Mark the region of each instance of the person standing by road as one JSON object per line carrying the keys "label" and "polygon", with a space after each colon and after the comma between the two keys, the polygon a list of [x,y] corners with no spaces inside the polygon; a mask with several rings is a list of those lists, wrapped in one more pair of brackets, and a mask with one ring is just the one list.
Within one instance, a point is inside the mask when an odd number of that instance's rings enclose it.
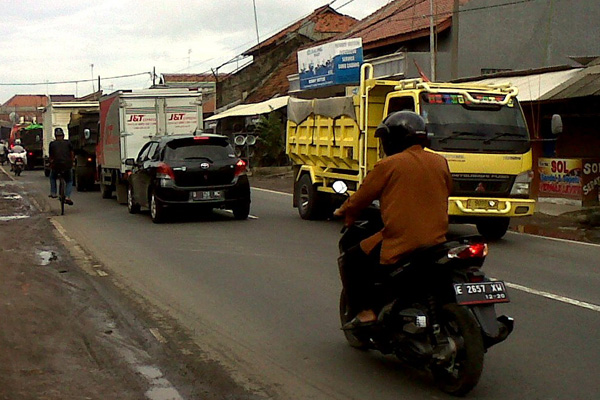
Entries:
{"label": "person standing by road", "polygon": [[59,173],[62,173],[66,183],[65,190],[65,203],[69,205],[73,205],[73,202],[70,197],[72,189],[72,172],[74,156],[74,150],[70,141],[64,139],[64,133],[63,129],[59,127],[54,132],[55,140],[50,143],[49,147],[50,179],[50,193],[49,197],[53,198],[57,198],[57,187],[56,182]]}

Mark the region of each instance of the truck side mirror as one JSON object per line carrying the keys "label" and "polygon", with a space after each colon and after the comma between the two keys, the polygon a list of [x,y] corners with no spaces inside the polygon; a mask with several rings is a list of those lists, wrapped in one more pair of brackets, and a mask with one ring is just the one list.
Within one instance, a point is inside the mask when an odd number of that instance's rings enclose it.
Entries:
{"label": "truck side mirror", "polygon": [[553,116],[552,114],[551,125],[551,133],[556,136],[557,136],[562,133],[563,129],[563,124],[561,116],[558,114],[554,114]]}
{"label": "truck side mirror", "polygon": [[125,160],[125,165],[130,166],[135,166],[135,160],[132,158],[128,158],[126,159]]}

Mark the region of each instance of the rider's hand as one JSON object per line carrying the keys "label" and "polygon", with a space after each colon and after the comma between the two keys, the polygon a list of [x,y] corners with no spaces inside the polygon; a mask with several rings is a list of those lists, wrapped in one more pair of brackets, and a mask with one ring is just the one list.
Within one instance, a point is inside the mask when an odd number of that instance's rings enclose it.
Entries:
{"label": "rider's hand", "polygon": [[334,217],[342,217],[344,216],[344,212],[340,209],[342,208],[337,208],[334,212],[334,214],[333,212]]}

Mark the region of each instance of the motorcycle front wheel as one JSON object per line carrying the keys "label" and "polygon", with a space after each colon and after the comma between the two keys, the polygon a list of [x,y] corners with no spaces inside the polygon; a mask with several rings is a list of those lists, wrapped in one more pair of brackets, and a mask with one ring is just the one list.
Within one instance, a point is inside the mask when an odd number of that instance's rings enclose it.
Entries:
{"label": "motorcycle front wheel", "polygon": [[[340,303],[339,307],[340,311],[340,318],[342,326],[346,323],[350,321],[355,315],[351,311],[348,305],[348,300],[346,295],[345,290],[342,290],[340,298]],[[350,331],[344,330],[345,337],[350,346],[359,349],[363,349],[363,350],[368,348],[368,342],[360,339]]]}
{"label": "motorcycle front wheel", "polygon": [[478,383],[483,369],[484,353],[484,345],[479,326],[473,314],[467,308],[454,304],[448,304],[443,307],[441,322],[442,332],[449,336],[456,343],[456,348],[450,360],[432,368],[434,379],[439,388],[447,393],[458,396],[463,396],[473,389]]}

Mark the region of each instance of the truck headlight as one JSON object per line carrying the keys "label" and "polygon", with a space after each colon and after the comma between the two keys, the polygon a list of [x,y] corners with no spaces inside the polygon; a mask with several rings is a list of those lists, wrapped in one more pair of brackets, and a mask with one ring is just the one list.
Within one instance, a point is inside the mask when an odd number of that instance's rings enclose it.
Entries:
{"label": "truck headlight", "polygon": [[522,196],[529,196],[530,194],[531,184],[534,174],[532,170],[528,170],[519,174],[516,178],[511,190],[511,195]]}

